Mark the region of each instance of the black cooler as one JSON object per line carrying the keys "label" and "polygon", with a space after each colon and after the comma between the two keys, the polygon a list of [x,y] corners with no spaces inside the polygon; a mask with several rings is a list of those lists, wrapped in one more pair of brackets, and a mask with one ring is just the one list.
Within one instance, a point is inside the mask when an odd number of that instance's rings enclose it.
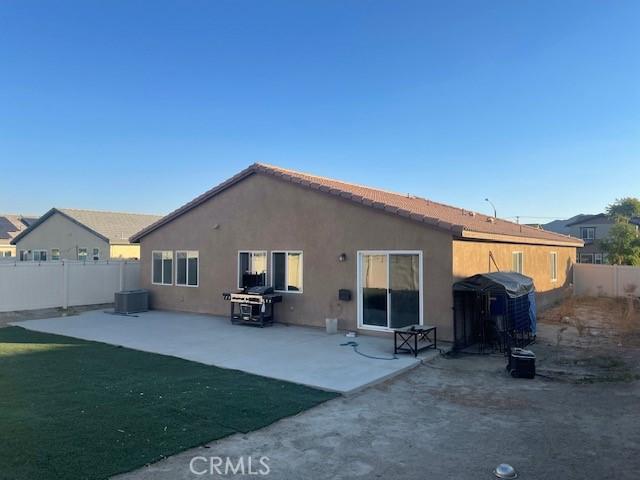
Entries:
{"label": "black cooler", "polygon": [[507,370],[511,375],[512,377],[521,378],[535,378],[535,360],[536,358],[534,352],[520,348],[513,348],[510,352],[508,361]]}

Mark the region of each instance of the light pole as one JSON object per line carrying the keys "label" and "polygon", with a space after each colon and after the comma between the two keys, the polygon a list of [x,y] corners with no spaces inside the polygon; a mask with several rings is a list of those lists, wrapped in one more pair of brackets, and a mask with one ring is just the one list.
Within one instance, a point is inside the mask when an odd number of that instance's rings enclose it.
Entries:
{"label": "light pole", "polygon": [[497,214],[495,205],[487,198],[483,199],[490,204],[493,209],[494,213],[494,218],[497,218]]}

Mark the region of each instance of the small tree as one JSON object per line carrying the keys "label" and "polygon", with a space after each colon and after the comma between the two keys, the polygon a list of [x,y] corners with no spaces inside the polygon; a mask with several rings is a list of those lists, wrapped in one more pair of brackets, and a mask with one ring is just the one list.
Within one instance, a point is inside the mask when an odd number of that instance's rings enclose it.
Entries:
{"label": "small tree", "polygon": [[614,203],[609,205],[606,210],[607,215],[619,221],[627,221],[635,217],[640,217],[640,199],[632,197],[625,197],[620,199],[616,199]]}
{"label": "small tree", "polygon": [[615,220],[616,224],[611,229],[607,238],[600,242],[602,248],[608,255],[608,260],[610,264],[627,265],[640,265],[640,239],[636,225],[630,223],[630,219],[640,217],[640,199],[632,197],[624,197],[617,200],[608,206],[606,212],[608,216]]}
{"label": "small tree", "polygon": [[609,263],[620,265],[640,265],[640,239],[636,230],[636,226],[625,222],[619,222],[612,226],[607,238],[601,241],[602,249],[607,253]]}

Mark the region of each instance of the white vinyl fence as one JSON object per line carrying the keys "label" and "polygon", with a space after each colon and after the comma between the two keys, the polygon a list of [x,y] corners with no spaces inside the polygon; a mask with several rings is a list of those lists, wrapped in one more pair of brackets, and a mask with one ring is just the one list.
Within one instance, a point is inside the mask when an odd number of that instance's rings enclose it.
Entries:
{"label": "white vinyl fence", "polygon": [[81,262],[64,260],[57,262],[0,262],[0,312],[59,307],[64,307],[108,303],[113,303],[115,291],[139,288],[140,266],[139,261],[115,261]]}
{"label": "white vinyl fence", "polygon": [[640,296],[640,267],[630,266],[587,264],[574,264],[574,294],[578,295],[595,296],[625,297],[631,295],[636,297]]}

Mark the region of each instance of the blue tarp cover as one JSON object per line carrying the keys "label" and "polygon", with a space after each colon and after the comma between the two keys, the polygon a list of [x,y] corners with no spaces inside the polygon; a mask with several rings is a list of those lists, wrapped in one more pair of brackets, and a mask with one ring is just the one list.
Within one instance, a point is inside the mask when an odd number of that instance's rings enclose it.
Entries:
{"label": "blue tarp cover", "polygon": [[530,324],[530,328],[533,335],[536,335],[537,327],[536,306],[535,291],[531,291],[528,295],[529,301],[529,315],[531,323]]}

